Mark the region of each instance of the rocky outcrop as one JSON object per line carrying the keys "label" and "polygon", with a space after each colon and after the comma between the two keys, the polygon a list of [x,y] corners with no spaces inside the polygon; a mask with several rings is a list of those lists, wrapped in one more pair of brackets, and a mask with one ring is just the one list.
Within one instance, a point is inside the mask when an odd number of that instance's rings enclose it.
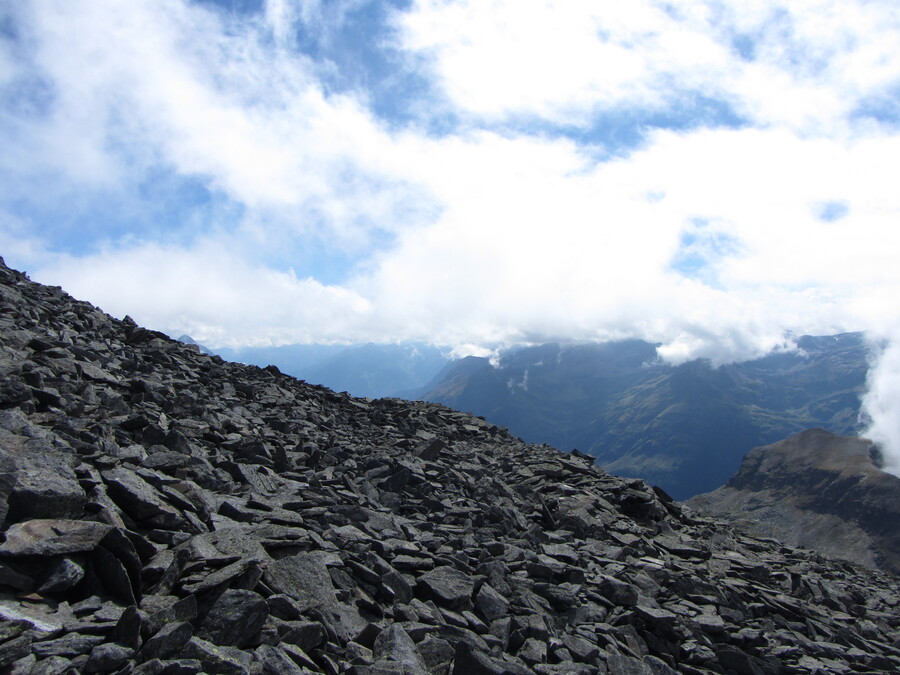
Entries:
{"label": "rocky outcrop", "polygon": [[758,534],[775,538],[789,545],[813,549],[827,555],[900,574],[900,478],[880,470],[880,453],[870,441],[833,434],[821,429],[811,429],[772,445],[756,448],[747,455],[738,473],[723,487],[713,492],[695,497],[688,502],[693,508],[731,521]]}
{"label": "rocky outcrop", "polygon": [[564,455],[546,446],[530,446],[480,419],[430,403],[354,399],[263,369],[232,364],[95,309],[0,265],[0,495],[7,508],[0,547],[0,670],[15,673],[355,673],[361,675],[550,673],[589,674],[890,672],[900,670],[900,599],[895,578],[794,550],[689,515],[659,490],[608,475],[579,453]]}

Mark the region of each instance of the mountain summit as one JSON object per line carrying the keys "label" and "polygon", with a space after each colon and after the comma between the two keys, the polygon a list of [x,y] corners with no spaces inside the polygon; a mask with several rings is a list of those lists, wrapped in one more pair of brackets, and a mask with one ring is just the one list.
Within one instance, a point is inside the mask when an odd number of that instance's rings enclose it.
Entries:
{"label": "mountain summit", "polygon": [[857,438],[836,435],[821,429],[811,429],[771,445],[754,449],[746,456],[738,473],[724,486],[711,493],[694,497],[688,503],[692,506],[713,515],[742,523],[759,534],[776,538],[790,545],[808,547],[832,556],[900,573],[900,478],[880,470],[880,453],[871,442]]}
{"label": "mountain summit", "polygon": [[643,482],[612,477],[584,457],[524,443],[486,421],[430,403],[356,399],[295,380],[277,370],[229,363],[68,297],[62,290],[36,284],[0,263],[0,672],[36,673],[427,675],[542,675],[878,672],[900,671],[900,597],[894,577],[800,552],[697,518]]}

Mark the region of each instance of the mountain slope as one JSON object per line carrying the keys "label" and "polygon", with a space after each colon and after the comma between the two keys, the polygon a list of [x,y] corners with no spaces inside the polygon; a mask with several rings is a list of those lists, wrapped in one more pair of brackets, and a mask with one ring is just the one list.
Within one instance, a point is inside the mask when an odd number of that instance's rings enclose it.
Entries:
{"label": "mountain slope", "polygon": [[664,673],[897,672],[900,652],[893,644],[900,621],[897,579],[784,548],[692,516],[641,482],[613,477],[578,456],[526,444],[485,421],[431,403],[356,399],[295,380],[276,370],[225,362],[128,321],[119,321],[4,267],[0,259],[0,603],[0,671],[19,674],[67,672],[409,675]]}
{"label": "mountain slope", "polygon": [[594,456],[601,465],[614,472],[639,477],[659,485],[680,499],[721,486],[736,470],[746,451],[816,425],[843,434],[854,433],[867,370],[866,346],[860,333],[823,337],[805,337],[798,339],[799,352],[776,354],[748,362],[714,368],[701,360],[674,367],[658,362],[654,345],[636,340],[598,345],[547,345],[517,350],[502,356],[496,368],[486,359],[470,359],[446,370],[442,381],[435,383],[422,398],[481,415],[493,423],[505,426],[527,441],[547,443],[565,449],[575,447]]}
{"label": "mountain slope", "polygon": [[771,445],[753,449],[745,458],[738,473],[724,486],[711,493],[697,496],[688,501],[690,506],[709,514],[741,522],[763,536],[771,536],[790,545],[811,548],[831,556],[882,568],[896,573],[900,572],[900,533],[896,524],[900,521],[900,478],[882,471],[878,464],[878,452],[870,441],[835,435],[821,429],[812,429]]}

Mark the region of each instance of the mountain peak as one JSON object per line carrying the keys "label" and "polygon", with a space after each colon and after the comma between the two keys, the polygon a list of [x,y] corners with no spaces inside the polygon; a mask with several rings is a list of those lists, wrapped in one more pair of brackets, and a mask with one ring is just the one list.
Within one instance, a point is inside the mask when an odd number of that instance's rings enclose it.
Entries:
{"label": "mountain peak", "polygon": [[834,434],[822,429],[810,429],[773,444],[756,448],[748,453],[739,470],[724,487],[688,500],[690,505],[710,514],[748,523],[755,532],[771,536],[791,545],[809,547],[834,556],[900,572],[900,540],[895,523],[900,522],[900,478],[880,470],[877,447],[868,440]]}

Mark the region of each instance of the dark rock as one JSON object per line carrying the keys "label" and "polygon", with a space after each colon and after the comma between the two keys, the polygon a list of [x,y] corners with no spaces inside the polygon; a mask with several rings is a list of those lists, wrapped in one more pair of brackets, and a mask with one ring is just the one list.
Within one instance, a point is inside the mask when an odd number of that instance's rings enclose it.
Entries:
{"label": "dark rock", "polygon": [[112,528],[108,525],[96,522],[75,520],[37,519],[11,525],[6,532],[6,539],[0,546],[0,556],[53,556],[92,551]]}
{"label": "dark rock", "polygon": [[42,675],[68,675],[69,673],[76,672],[75,665],[71,659],[66,658],[59,656],[51,656],[48,658],[42,659],[35,663],[33,667],[29,670],[29,674]]}
{"label": "dark rock", "polygon": [[120,467],[116,467],[101,472],[110,496],[126,513],[137,521],[154,527],[167,528],[179,528],[185,525],[184,517],[178,511],[163,500],[150,484],[130,470]]}
{"label": "dark rock", "polygon": [[34,583],[32,578],[17,571],[5,563],[0,562],[0,586],[4,586],[9,587],[18,591],[30,591]]}
{"label": "dark rock", "polygon": [[100,582],[106,593],[118,599],[127,605],[132,605],[139,601],[140,597],[135,595],[135,586],[126,568],[118,558],[103,548],[98,546],[92,553],[92,558],[95,570]]}
{"label": "dark rock", "polygon": [[139,653],[140,660],[165,659],[179,653],[193,635],[193,626],[187,622],[173,622],[167,624],[145,642]]}
{"label": "dark rock", "polygon": [[40,660],[52,656],[72,657],[84,654],[89,654],[95,646],[105,641],[101,636],[89,636],[72,633],[52,640],[36,642],[32,646],[32,651]]}
{"label": "dark rock", "polygon": [[244,647],[256,640],[259,632],[268,617],[268,604],[259,594],[249,590],[229,589],[220,595],[201,622],[197,636],[218,645]]}
{"label": "dark rock", "polygon": [[44,438],[27,438],[7,433],[0,429],[0,436],[4,440],[0,449],[0,456],[5,456],[8,465],[11,461],[16,465],[15,480],[8,498],[7,522],[17,522],[32,519],[48,519],[77,518],[82,513],[86,500],[86,496],[73,469],[77,460],[74,450],[62,444],[57,445]]}
{"label": "dark rock", "polygon": [[113,671],[125,665],[135,652],[134,648],[114,643],[104,643],[94,647],[86,664],[85,663],[84,673],[93,673]]}
{"label": "dark rock", "polygon": [[402,672],[408,675],[428,675],[428,671],[421,655],[418,651],[414,642],[400,624],[391,624],[380,633],[376,639],[372,650],[375,657],[375,666],[389,662],[400,667]]}
{"label": "dark rock", "polygon": [[489,584],[485,583],[481,587],[475,597],[475,606],[482,615],[489,621],[506,616],[509,611],[509,601],[499,593],[492,588]]}
{"label": "dark rock", "polygon": [[452,675],[531,675],[532,671],[523,665],[505,662],[478,651],[467,642],[459,642],[456,647],[455,657],[453,663]]}
{"label": "dark rock", "polygon": [[446,640],[430,636],[418,643],[417,648],[425,664],[426,668],[434,670],[441,664],[449,664],[453,659],[455,655],[455,648]]}
{"label": "dark rock", "polygon": [[468,609],[472,607],[471,597],[473,593],[475,583],[471,576],[453,567],[447,566],[441,566],[424,573],[417,581],[417,588],[423,593],[426,598],[434,600],[438,605],[453,609]]}
{"label": "dark rock", "polygon": [[32,390],[27,384],[20,380],[5,378],[0,378],[0,407],[10,407],[29,400],[32,398]]}
{"label": "dark rock", "polygon": [[253,655],[233,647],[219,646],[196,637],[192,637],[187,643],[182,652],[184,657],[198,660],[206,672],[224,675],[249,675]]}
{"label": "dark rock", "polygon": [[[142,607],[147,612],[148,616],[146,620],[142,620],[140,628],[142,635],[150,636],[156,633],[165,625],[172,622],[192,622],[197,616],[198,612],[197,599],[193,594],[179,600],[174,597],[170,596],[171,601],[162,606],[153,607],[152,603],[145,601]],[[152,597],[147,599],[151,601]],[[127,614],[123,613],[123,617]]]}
{"label": "dark rock", "polygon": [[259,667],[261,675],[302,675],[309,672],[301,667],[281,650],[276,647],[265,645],[261,645],[254,651],[254,658]]}
{"label": "dark rock", "polygon": [[68,557],[56,558],[56,560],[45,572],[43,579],[37,590],[38,593],[59,593],[70,589],[80,582],[84,577],[85,572],[83,567]]}
{"label": "dark rock", "polygon": [[16,484],[17,479],[16,468],[16,462],[10,455],[3,451],[0,451],[0,526],[4,523],[9,509],[8,500]]}
{"label": "dark rock", "polygon": [[290,557],[284,558],[268,565],[263,576],[265,582],[274,592],[282,593],[296,600],[305,611],[312,609],[330,609],[337,604],[333,585],[322,556],[302,553]]}
{"label": "dark rock", "polygon": [[639,659],[629,656],[617,654],[611,654],[607,656],[606,662],[607,668],[609,673],[614,673],[618,675],[655,675],[654,671],[651,666]]}

